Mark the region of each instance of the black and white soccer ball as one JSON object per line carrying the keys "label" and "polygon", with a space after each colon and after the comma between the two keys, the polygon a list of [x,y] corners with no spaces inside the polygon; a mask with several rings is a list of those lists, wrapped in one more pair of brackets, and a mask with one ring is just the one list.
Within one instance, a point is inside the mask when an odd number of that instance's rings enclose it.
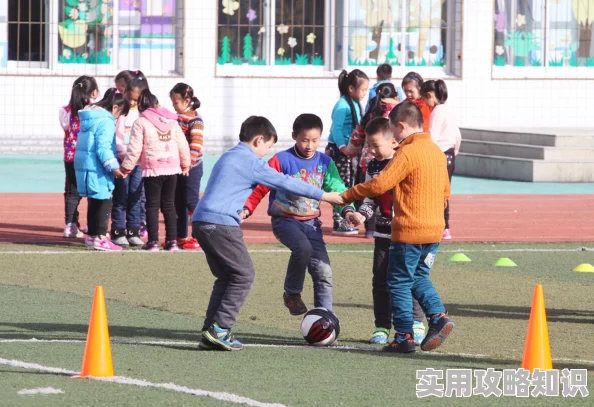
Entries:
{"label": "black and white soccer ball", "polygon": [[340,330],[340,324],[337,316],[333,312],[321,307],[317,307],[310,310],[305,314],[301,324],[301,331],[304,338],[309,344],[316,346],[325,346],[333,344],[339,336]]}

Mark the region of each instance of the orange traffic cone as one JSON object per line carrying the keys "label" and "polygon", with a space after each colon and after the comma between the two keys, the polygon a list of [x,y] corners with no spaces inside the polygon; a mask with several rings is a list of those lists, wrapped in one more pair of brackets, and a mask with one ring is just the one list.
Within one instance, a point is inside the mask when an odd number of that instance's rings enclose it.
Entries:
{"label": "orange traffic cone", "polygon": [[535,286],[527,334],[521,368],[528,370],[532,373],[536,367],[543,371],[552,368],[552,363],[544,299],[543,286],[539,284]]}
{"label": "orange traffic cone", "polygon": [[90,376],[101,377],[109,377],[114,376],[106,312],[103,287],[97,285],[95,292],[87,338],[80,375],[73,376],[77,378],[82,378]]}

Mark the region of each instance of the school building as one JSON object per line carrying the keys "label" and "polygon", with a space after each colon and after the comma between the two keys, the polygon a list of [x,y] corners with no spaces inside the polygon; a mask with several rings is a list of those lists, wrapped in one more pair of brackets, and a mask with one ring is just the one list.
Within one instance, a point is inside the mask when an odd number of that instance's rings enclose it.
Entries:
{"label": "school building", "polygon": [[277,149],[291,145],[291,126],[295,116],[306,111],[322,116],[327,138],[332,108],[338,97],[337,78],[341,69],[361,69],[374,79],[376,66],[387,61],[393,66],[395,83],[413,69],[427,79],[445,79],[465,140],[457,162],[457,174],[530,181],[594,181],[594,0],[139,0],[0,0],[0,91],[3,99],[0,122],[0,154],[61,153],[63,133],[58,122],[58,109],[67,103],[74,78],[85,73],[97,77],[101,92],[113,85],[113,77],[122,69],[142,69],[163,106],[170,107],[168,92],[179,81],[192,85],[202,103],[200,111],[205,121],[205,152],[217,155],[237,142],[240,123],[251,114],[268,116],[281,136]]}

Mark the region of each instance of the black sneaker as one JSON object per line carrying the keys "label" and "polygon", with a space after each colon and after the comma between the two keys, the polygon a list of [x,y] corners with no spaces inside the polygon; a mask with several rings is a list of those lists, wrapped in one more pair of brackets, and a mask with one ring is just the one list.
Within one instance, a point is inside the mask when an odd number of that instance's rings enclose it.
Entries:
{"label": "black sneaker", "polygon": [[347,222],[343,219],[339,219],[341,220],[335,220],[333,229],[332,234],[337,235],[355,235],[359,233],[359,230],[355,228],[348,225]]}
{"label": "black sneaker", "polygon": [[300,294],[294,294],[288,295],[284,292],[283,297],[285,306],[288,308],[291,315],[300,315],[304,314],[309,310],[302,300]]}
{"label": "black sneaker", "polygon": [[416,346],[415,348],[414,338],[413,334],[407,333],[399,333],[397,332],[394,337],[394,340],[388,345],[382,348],[382,351],[386,352],[397,353],[409,353],[416,352]]}
{"label": "black sneaker", "polygon": [[453,321],[451,321],[446,313],[440,313],[427,318],[429,322],[429,328],[425,338],[421,344],[421,349],[424,351],[430,351],[435,349],[441,345],[453,331],[454,325]]}
{"label": "black sneaker", "polygon": [[120,246],[125,247],[129,246],[129,243],[127,239],[127,234],[126,229],[114,229],[116,230],[112,230],[112,232],[111,239],[113,243]]}
{"label": "black sneaker", "polygon": [[176,240],[172,240],[170,241],[166,241],[164,245],[163,246],[164,250],[167,251],[172,252],[181,250],[179,248]]}
{"label": "black sneaker", "polygon": [[153,252],[157,252],[161,249],[159,249],[159,245],[157,241],[148,241],[142,246],[142,250],[147,251]]}

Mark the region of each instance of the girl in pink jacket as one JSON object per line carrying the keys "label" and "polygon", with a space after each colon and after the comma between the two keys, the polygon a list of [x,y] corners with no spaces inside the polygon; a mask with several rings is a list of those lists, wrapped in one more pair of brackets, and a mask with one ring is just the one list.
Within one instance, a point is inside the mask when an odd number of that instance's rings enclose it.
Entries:
{"label": "girl in pink jacket", "polygon": [[[430,117],[429,130],[431,134],[431,138],[440,148],[446,156],[447,160],[447,169],[450,182],[455,169],[455,157],[459,151],[461,143],[461,134],[454,111],[446,103],[448,96],[447,88],[443,80],[429,80],[422,84],[420,93],[425,102],[432,110]],[[450,206],[448,201],[444,214],[446,226],[443,235],[443,239],[447,240],[451,239],[449,220],[449,210]]]}
{"label": "girl in pink jacket", "polygon": [[129,173],[140,159],[146,198],[148,241],[141,249],[149,251],[159,251],[158,238],[158,218],[160,209],[164,216],[166,233],[164,249],[168,251],[179,251],[176,239],[176,213],[174,204],[175,192],[178,174],[187,175],[191,164],[189,146],[183,133],[177,122],[177,115],[159,106],[158,98],[145,88],[138,99],[138,109],[140,116],[133,125],[126,156],[121,167],[122,172]]}

